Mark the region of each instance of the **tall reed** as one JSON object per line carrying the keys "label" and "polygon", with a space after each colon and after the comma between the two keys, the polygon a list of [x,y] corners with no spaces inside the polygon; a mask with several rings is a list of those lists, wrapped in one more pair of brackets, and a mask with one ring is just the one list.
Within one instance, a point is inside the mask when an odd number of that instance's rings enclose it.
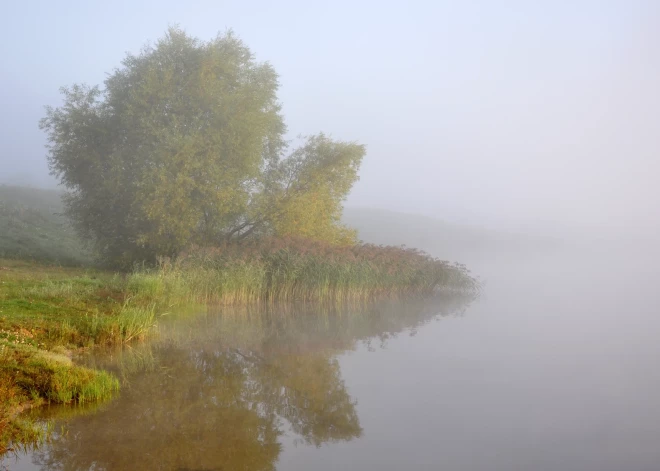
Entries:
{"label": "tall reed", "polygon": [[302,239],[272,239],[268,238],[242,243],[228,243],[215,247],[194,247],[172,260],[162,259],[157,269],[135,271],[128,279],[129,290],[135,298],[154,299],[174,303],[181,301],[209,302],[223,304],[243,304],[255,302],[294,301],[328,301],[337,302],[363,300],[375,297],[411,293],[427,294],[443,289],[477,292],[480,284],[463,265],[451,263],[434,258],[423,252],[409,248],[365,244],[343,247]]}

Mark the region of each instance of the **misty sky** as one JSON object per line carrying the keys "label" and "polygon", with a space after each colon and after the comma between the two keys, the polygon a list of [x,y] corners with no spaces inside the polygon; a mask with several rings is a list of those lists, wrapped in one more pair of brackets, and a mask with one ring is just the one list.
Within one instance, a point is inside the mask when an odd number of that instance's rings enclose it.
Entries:
{"label": "misty sky", "polygon": [[660,144],[660,1],[488,1],[329,2],[129,1],[101,2],[88,1],[4,1],[0,79],[0,182],[49,184],[42,132],[36,126],[46,104],[59,104],[58,87],[78,82],[100,84],[125,55],[160,37],[172,23],[205,40],[231,27],[262,60],[270,61],[280,75],[283,110],[291,137],[323,131],[336,138],[366,143],[369,152],[348,204],[418,212],[464,223],[545,227],[552,224],[657,230],[660,226],[659,156]]}

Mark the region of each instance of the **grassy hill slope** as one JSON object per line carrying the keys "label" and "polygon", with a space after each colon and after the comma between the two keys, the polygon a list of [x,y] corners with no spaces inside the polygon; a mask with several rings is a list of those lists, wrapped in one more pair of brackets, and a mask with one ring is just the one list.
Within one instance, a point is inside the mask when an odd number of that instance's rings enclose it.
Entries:
{"label": "grassy hill slope", "polygon": [[57,191],[5,185],[0,185],[0,258],[19,258],[70,265],[79,265],[89,263],[92,258],[65,218],[62,214],[63,210],[60,193]]}

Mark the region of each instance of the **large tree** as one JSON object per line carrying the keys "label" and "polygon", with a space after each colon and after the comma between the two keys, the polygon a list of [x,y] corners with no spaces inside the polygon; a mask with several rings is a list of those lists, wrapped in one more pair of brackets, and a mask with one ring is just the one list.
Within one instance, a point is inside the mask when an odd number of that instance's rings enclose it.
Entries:
{"label": "large tree", "polygon": [[210,244],[222,240],[268,234],[311,237],[338,243],[350,243],[355,235],[339,223],[342,202],[356,179],[364,148],[354,143],[335,142],[322,135],[307,138],[299,148],[289,151],[283,137],[286,130],[277,98],[278,76],[269,64],[257,62],[248,48],[230,32],[205,43],[173,27],[156,44],[128,57],[106,80],[104,88],[77,85],[62,89],[65,101],[60,108],[49,108],[40,125],[49,135],[49,168],[69,190],[65,199],[67,213],[83,236],[94,242],[101,256],[108,261],[121,264],[172,254],[192,243]]}

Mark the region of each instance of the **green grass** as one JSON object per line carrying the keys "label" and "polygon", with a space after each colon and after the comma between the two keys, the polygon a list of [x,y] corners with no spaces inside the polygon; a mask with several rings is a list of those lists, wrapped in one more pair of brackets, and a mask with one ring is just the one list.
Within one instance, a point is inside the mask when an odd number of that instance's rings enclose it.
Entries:
{"label": "green grass", "polygon": [[24,397],[34,401],[44,400],[49,402],[58,403],[85,402],[102,400],[111,396],[118,388],[118,381],[105,371],[98,371],[74,365],[68,356],[54,351],[47,351],[13,342],[3,341],[0,345],[0,357],[3,361],[0,365],[0,376],[4,384],[12,384],[19,390],[17,397]]}
{"label": "green grass", "polygon": [[62,214],[64,210],[59,191],[0,185],[0,246],[0,258],[17,258],[35,260],[76,266],[91,263],[92,259],[91,253],[84,249],[84,244],[77,236],[67,220]]}
{"label": "green grass", "polygon": [[74,365],[67,355],[54,351],[49,351],[36,347],[26,340],[26,336],[12,335],[0,340],[0,417],[0,455],[12,449],[10,442],[15,447],[35,445],[44,439],[47,430],[31,421],[17,417],[18,412],[27,406],[32,407],[48,402],[57,404],[80,403],[102,401],[111,397],[119,388],[119,382],[113,375],[101,370],[94,370]]}
{"label": "green grass", "polygon": [[97,344],[113,344],[139,336],[138,327],[147,328],[146,324],[153,321],[153,309],[140,305],[133,305],[127,297],[125,276],[96,270],[77,268],[66,268],[13,260],[0,260],[0,330],[30,332],[28,341],[49,348],[59,345],[74,347],[85,347]]}
{"label": "green grass", "polygon": [[142,316],[140,309],[134,309],[119,290],[123,283],[122,276],[89,269],[52,266],[26,261],[0,259],[0,455],[12,448],[37,444],[44,436],[45,429],[29,419],[16,416],[24,407],[48,403],[80,403],[108,399],[118,387],[118,381],[107,372],[88,369],[73,364],[67,355],[70,351],[91,345],[116,343],[142,336],[153,323],[153,310]]}

